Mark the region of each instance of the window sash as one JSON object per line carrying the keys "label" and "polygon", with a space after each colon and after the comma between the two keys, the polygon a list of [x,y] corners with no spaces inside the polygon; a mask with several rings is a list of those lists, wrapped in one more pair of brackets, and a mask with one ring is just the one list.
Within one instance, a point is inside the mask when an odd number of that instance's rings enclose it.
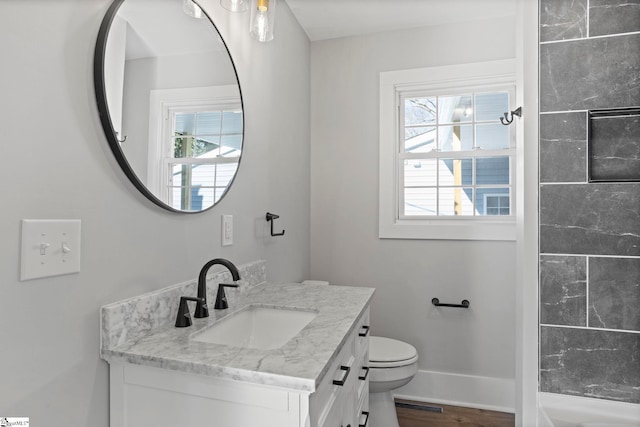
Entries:
{"label": "window sash", "polygon": [[[515,199],[512,189],[515,182],[515,166],[516,134],[509,126],[508,133],[508,148],[484,149],[478,147],[477,127],[489,124],[500,124],[499,116],[492,120],[478,120],[476,100],[478,96],[501,93],[506,93],[508,97],[507,102],[509,106],[516,93],[513,84],[502,84],[460,89],[422,90],[396,88],[397,133],[395,146],[397,159],[396,166],[396,219],[409,221],[416,220],[475,220],[479,218],[490,217],[502,220],[515,217]],[[476,159],[496,157],[509,157],[509,184],[477,184]],[[436,159],[436,185],[406,186],[405,160]],[[488,215],[478,210],[477,189],[509,189],[509,215]],[[472,195],[471,204],[473,214],[444,214],[441,208],[440,189],[469,189]],[[472,159],[471,183],[455,185],[440,184],[439,179],[443,160]],[[440,130],[449,126],[470,126],[472,131],[472,149],[453,151],[441,151],[440,146]],[[470,97],[473,112],[469,120],[463,121],[447,121],[440,117],[441,110],[440,99],[455,96]],[[435,213],[427,215],[406,214],[406,190],[411,188],[435,191]],[[410,99],[435,99],[435,113],[433,122],[407,124],[405,114],[405,102]],[[412,128],[434,128],[436,148],[423,152],[406,152],[405,130]]]}

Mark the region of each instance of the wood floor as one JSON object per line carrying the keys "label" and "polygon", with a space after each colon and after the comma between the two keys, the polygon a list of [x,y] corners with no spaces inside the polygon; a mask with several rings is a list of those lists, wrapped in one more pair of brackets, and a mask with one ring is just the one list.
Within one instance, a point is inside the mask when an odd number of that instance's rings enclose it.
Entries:
{"label": "wood floor", "polygon": [[[400,427],[514,427],[515,423],[515,418],[514,414],[477,409],[436,404],[396,400],[396,408]],[[422,406],[420,410],[410,405],[415,404]],[[438,408],[442,408],[441,413]]]}

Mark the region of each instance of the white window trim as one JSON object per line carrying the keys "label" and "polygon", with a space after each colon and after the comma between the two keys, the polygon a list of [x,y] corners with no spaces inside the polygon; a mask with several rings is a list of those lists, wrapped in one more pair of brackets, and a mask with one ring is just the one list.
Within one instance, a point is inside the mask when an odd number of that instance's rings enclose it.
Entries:
{"label": "white window trim", "polygon": [[[500,60],[494,61],[385,72],[380,72],[380,124],[379,157],[379,238],[402,239],[488,240],[516,240],[516,212],[507,218],[489,217],[466,219],[459,218],[451,219],[441,217],[430,219],[400,219],[398,213],[398,137],[399,133],[398,110],[396,101],[398,90],[408,91],[415,89],[435,91],[451,88],[462,90],[466,87],[472,87],[510,84],[516,86],[516,60]],[[511,184],[513,201],[511,206],[516,207],[516,179]],[[516,119],[511,126],[517,125]],[[512,177],[517,175],[512,170]],[[517,163],[514,157],[513,166]],[[518,140],[517,146],[522,143]]]}
{"label": "white window trim", "polygon": [[[164,164],[164,160],[166,147],[162,133],[164,122],[170,109],[185,105],[190,106],[195,104],[218,106],[241,104],[240,95],[236,85],[222,85],[216,86],[169,89],[158,89],[150,91],[149,111],[149,129],[147,187],[162,200],[166,202],[168,197],[163,187],[167,180],[167,171]],[[223,162],[238,161],[234,158],[219,161]]]}

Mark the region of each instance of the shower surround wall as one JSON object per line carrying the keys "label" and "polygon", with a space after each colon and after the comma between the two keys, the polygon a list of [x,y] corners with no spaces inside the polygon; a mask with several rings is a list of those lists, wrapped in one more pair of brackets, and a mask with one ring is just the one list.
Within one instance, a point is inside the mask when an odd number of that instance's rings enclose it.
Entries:
{"label": "shower surround wall", "polygon": [[[640,182],[589,182],[588,110],[640,106],[640,0],[541,0],[540,7],[540,385],[540,391],[640,403]],[[612,128],[608,137],[599,142],[598,150],[614,157],[623,151],[636,176],[640,154],[640,124],[636,116],[627,118],[624,125]],[[596,158],[591,167],[605,167],[606,163]]]}

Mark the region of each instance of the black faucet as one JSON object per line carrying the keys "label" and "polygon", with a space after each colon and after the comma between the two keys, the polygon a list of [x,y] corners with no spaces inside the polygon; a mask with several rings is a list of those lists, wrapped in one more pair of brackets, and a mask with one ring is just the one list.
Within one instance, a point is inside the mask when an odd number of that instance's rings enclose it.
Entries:
{"label": "black faucet", "polygon": [[187,303],[187,301],[198,301],[201,299],[183,296],[180,298],[180,302],[175,324],[175,327],[188,327],[192,325],[192,321]]}
{"label": "black faucet", "polygon": [[226,287],[232,287],[236,288],[239,286],[236,284],[219,284],[216,299],[214,306],[214,309],[226,309],[228,308],[228,304],[226,296],[224,289]]}
{"label": "black faucet", "polygon": [[197,297],[200,299],[197,303],[194,315],[194,317],[199,318],[209,317],[209,314],[206,299],[206,278],[209,268],[214,265],[222,265],[230,271],[234,282],[240,280],[240,275],[235,265],[226,259],[216,258],[206,263],[201,270],[199,275]]}

